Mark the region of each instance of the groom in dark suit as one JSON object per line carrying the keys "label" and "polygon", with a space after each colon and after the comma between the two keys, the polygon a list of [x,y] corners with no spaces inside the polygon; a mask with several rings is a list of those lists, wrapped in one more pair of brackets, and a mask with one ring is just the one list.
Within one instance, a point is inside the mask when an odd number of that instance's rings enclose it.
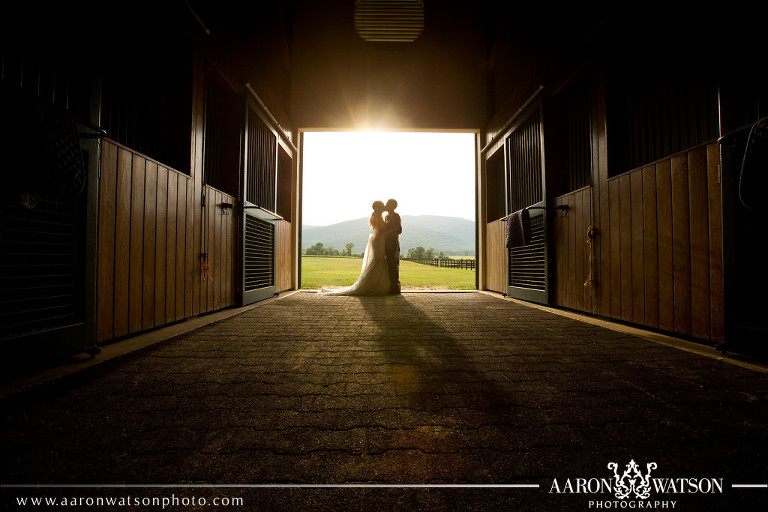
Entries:
{"label": "groom in dark suit", "polygon": [[399,279],[399,265],[400,255],[399,236],[402,232],[401,219],[399,215],[395,211],[397,204],[396,199],[389,199],[385,206],[386,217],[385,240],[385,254],[387,262],[390,284],[389,294],[400,294],[401,290]]}

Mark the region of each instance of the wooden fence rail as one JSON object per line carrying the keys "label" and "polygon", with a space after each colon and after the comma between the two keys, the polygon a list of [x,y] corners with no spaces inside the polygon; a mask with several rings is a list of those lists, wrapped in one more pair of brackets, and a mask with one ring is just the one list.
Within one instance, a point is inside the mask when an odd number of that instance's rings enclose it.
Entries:
{"label": "wooden fence rail", "polygon": [[418,259],[402,258],[402,261],[410,261],[421,264],[443,268],[469,269],[473,271],[476,267],[476,259],[443,259],[439,258],[429,259]]}

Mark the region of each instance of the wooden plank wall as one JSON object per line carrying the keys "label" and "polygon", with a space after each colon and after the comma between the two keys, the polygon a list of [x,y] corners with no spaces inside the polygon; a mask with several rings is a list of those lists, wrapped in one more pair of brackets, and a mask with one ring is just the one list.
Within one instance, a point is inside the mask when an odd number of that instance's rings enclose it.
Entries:
{"label": "wooden plank wall", "polygon": [[294,257],[292,249],[293,231],[293,226],[291,222],[279,220],[278,219],[276,229],[277,259],[276,277],[276,291],[280,292],[293,289],[293,279]]}
{"label": "wooden plank wall", "polygon": [[[723,339],[722,237],[720,185],[718,174],[719,146],[714,141],[607,180],[598,235],[602,241],[601,264],[603,271],[597,283],[597,294],[607,299],[599,312],[602,316],[706,340],[719,341]],[[566,204],[576,211],[583,210],[581,215],[557,218],[555,222],[556,260],[556,304],[589,312],[590,306],[574,296],[587,268],[574,262],[582,261],[586,248],[583,236],[577,237],[577,244],[572,243],[572,233],[583,231],[589,218],[588,193],[584,190],[558,197],[555,204]]]}
{"label": "wooden plank wall", "polygon": [[505,246],[506,226],[506,221],[502,220],[497,220],[486,224],[486,240],[485,261],[483,267],[485,274],[486,289],[502,293],[507,293],[507,266],[508,252]]}
{"label": "wooden plank wall", "polygon": [[[234,202],[234,198],[206,186],[207,205],[204,222],[195,210],[200,208],[200,199],[195,193],[191,178],[109,140],[104,140],[102,147],[102,161],[100,182],[97,287],[97,341],[102,342],[177,321],[234,304],[233,265],[235,224],[232,215],[224,215],[219,205],[223,202]],[[203,275],[200,255],[207,252],[210,278]]]}
{"label": "wooden plank wall", "polygon": [[587,230],[592,224],[592,190],[590,186],[556,198],[554,202],[555,206],[567,206],[567,213],[564,215],[558,212],[553,220],[554,266],[555,289],[554,298],[555,305],[586,312],[593,313],[594,295],[596,280],[593,273],[595,257],[594,248],[587,235]]}

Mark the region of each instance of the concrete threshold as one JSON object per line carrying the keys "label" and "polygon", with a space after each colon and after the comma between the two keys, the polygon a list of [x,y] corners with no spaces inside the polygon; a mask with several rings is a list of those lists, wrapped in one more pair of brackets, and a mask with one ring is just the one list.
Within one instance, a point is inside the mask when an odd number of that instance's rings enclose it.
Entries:
{"label": "concrete threshold", "polygon": [[[445,289],[416,288],[411,289],[405,289],[401,290],[401,294],[412,293],[478,293],[478,290],[467,290]],[[318,293],[321,291],[318,289],[301,289],[300,292],[309,293]]]}

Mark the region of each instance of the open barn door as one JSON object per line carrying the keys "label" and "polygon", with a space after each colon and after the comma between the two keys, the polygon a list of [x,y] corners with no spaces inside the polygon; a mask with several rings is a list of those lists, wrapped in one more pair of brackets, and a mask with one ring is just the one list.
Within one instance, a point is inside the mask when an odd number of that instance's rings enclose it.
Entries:
{"label": "open barn door", "polygon": [[240,227],[242,254],[241,263],[241,304],[248,304],[274,296],[276,292],[276,223],[281,217],[276,213],[277,205],[277,172],[278,152],[277,134],[264,120],[252,99],[248,98],[246,104],[246,116],[242,175],[241,198],[242,209]]}
{"label": "open barn door", "polygon": [[542,125],[542,111],[541,102],[536,102],[518,120],[505,140],[507,183],[509,198],[507,215],[527,208],[530,221],[530,240],[524,245],[508,249],[508,296],[543,304],[549,304],[549,290],[547,235],[547,221],[545,179],[544,144]]}

